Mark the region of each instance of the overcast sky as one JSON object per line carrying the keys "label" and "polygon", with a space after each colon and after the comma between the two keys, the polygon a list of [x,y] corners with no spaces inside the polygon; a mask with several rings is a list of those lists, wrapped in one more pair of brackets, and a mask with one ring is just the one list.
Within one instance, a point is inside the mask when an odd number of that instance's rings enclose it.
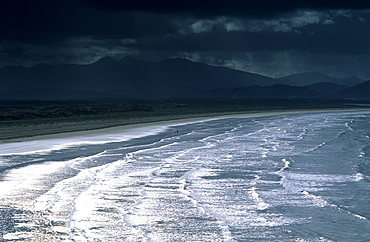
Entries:
{"label": "overcast sky", "polygon": [[306,0],[199,0],[195,1],[185,0],[177,1],[131,0],[0,0],[0,66],[13,65],[31,66],[39,63],[62,64],[69,63],[88,64],[108,55],[118,60],[128,55],[141,60],[158,61],[168,58],[181,57],[196,61],[233,68],[274,77],[310,71],[317,71],[336,77],[356,76],[366,80],[370,79],[370,1],[358,0]]}

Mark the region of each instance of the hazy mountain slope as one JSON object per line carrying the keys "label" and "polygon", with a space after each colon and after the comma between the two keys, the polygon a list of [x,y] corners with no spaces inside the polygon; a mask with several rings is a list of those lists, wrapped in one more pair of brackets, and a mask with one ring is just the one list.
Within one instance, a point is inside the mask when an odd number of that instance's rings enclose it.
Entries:
{"label": "hazy mountain slope", "polygon": [[353,87],[348,88],[333,95],[332,97],[335,98],[357,99],[360,100],[370,100],[370,81],[366,81]]}
{"label": "hazy mountain slope", "polygon": [[306,73],[296,74],[284,77],[278,78],[277,77],[277,81],[283,84],[289,85],[302,86],[306,86],[322,82],[328,83],[326,82],[335,83],[339,85],[352,86],[353,86],[363,82],[365,81],[361,79],[356,77],[352,77],[340,79],[331,77],[318,72],[308,72]]}
{"label": "hazy mountain slope", "polygon": [[336,83],[340,85],[349,86],[354,86],[362,83],[366,81],[357,77],[348,77],[346,78],[342,78],[338,80],[340,81],[336,82]]}

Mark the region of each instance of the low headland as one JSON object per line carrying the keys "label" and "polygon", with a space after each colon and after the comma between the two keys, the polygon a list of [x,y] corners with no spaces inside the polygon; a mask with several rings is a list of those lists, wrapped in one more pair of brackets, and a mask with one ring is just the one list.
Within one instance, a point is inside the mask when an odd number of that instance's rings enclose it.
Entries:
{"label": "low headland", "polygon": [[296,99],[292,100],[288,99],[246,99],[244,100],[101,100],[79,101],[4,101],[0,102],[0,142],[7,142],[16,139],[45,135],[71,132],[92,130],[127,125],[149,123],[163,121],[193,118],[203,118],[224,115],[251,114],[255,114],[267,112],[298,111],[352,110],[361,109],[368,109],[368,105],[355,105],[349,102],[344,102],[340,100],[318,100],[308,99],[300,100]]}

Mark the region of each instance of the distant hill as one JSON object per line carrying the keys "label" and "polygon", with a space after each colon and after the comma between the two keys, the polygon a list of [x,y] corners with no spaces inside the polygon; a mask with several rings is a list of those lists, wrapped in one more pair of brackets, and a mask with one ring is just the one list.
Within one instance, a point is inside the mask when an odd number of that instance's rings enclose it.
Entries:
{"label": "distant hill", "polygon": [[212,66],[179,58],[155,62],[140,61],[132,58],[126,58],[119,60],[106,57],[94,63],[86,65],[51,65],[43,64],[28,68],[22,67],[6,67],[0,68],[0,100],[60,100],[83,99],[152,99],[175,98],[201,99],[212,98],[314,98],[329,94],[334,96],[339,92],[344,91],[345,86],[339,83],[359,83],[363,80],[356,78],[337,79],[318,73],[309,73],[299,74],[277,79],[223,67]]}
{"label": "distant hill", "polygon": [[322,82],[318,83],[306,86],[305,87],[311,90],[321,94],[331,94],[336,93],[340,91],[342,91],[348,88],[349,88],[349,86],[339,85],[334,83],[328,82]]}
{"label": "distant hill", "polygon": [[41,88],[37,89],[18,90],[5,92],[0,92],[0,100],[76,100],[99,99],[107,99],[118,98],[122,99],[123,97],[119,95],[111,93],[98,92],[92,91],[76,91],[57,88]]}
{"label": "distant hill", "polygon": [[318,93],[307,88],[303,87],[285,85],[279,84],[266,87],[256,86],[238,88],[232,90],[232,98],[275,98],[282,99],[303,98],[313,98],[318,96]]}
{"label": "distant hill", "polygon": [[[211,66],[201,63],[194,62],[184,59],[171,59],[160,62],[150,62],[140,61],[130,58],[125,58],[119,61],[107,57],[89,65],[61,65],[55,66],[42,64],[30,68],[18,67],[10,67],[0,68],[0,81],[1,85],[0,90],[4,95],[2,99],[6,96],[5,92],[14,94],[22,90],[31,92],[35,90],[60,89],[66,90],[69,93],[89,93],[89,97],[94,97],[93,93],[98,93],[97,98],[108,95],[130,98],[164,98],[175,95],[179,91],[187,89],[199,90],[217,88],[235,88],[243,86],[257,85],[266,86],[275,84],[275,80],[271,78],[251,73],[234,70],[228,68]],[[44,98],[40,91],[40,100],[45,98],[50,94],[46,93]]]}
{"label": "distant hill", "polygon": [[370,81],[367,81],[362,83],[344,90],[337,93],[332,96],[334,98],[349,99],[366,100],[370,100]]}
{"label": "distant hill", "polygon": [[306,73],[296,74],[284,77],[278,78],[277,79],[280,83],[288,85],[302,86],[306,86],[318,83],[323,83],[321,82],[328,83],[335,83],[339,85],[349,86],[353,86],[361,83],[365,81],[361,79],[356,77],[343,78],[343,79],[331,77],[318,72],[308,72]]}

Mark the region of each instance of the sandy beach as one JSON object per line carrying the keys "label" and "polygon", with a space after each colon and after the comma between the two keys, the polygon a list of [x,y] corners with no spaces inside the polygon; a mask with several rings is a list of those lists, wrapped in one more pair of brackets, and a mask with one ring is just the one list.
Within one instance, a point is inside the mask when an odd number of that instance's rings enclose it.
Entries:
{"label": "sandy beach", "polygon": [[159,116],[142,118],[124,119],[91,120],[73,121],[68,121],[64,120],[60,122],[37,123],[26,125],[14,125],[0,126],[0,143],[17,142],[32,140],[41,138],[56,138],[60,137],[85,135],[108,132],[114,132],[114,129],[118,129],[122,130],[122,128],[128,129],[133,128],[150,125],[159,125],[161,124],[172,125],[188,122],[217,118],[254,116],[262,116],[295,113],[322,112],[360,111],[369,110],[364,108],[343,108],[339,109],[319,109],[297,110],[285,110],[267,111],[235,112],[213,113],[166,116]]}

